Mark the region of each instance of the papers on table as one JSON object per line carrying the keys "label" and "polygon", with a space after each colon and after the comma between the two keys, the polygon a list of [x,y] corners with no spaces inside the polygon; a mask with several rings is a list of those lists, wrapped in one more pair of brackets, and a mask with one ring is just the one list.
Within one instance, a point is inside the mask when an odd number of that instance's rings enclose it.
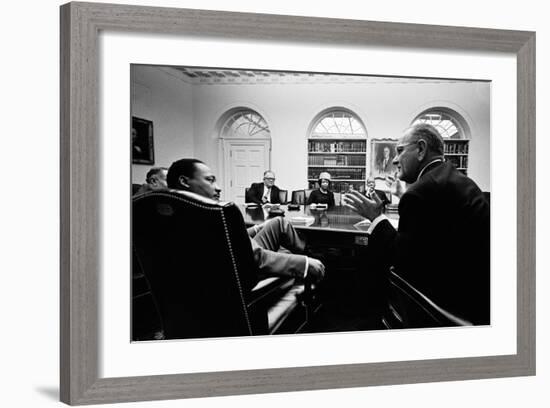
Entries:
{"label": "papers on table", "polygon": [[[371,221],[367,219],[366,219],[354,224],[355,228],[362,231],[367,231],[371,225]],[[394,218],[387,218],[391,225],[392,225],[397,231],[398,227],[399,220]]]}
{"label": "papers on table", "polygon": [[371,221],[367,219],[360,221],[355,224],[354,223],[354,228],[355,228],[362,231],[367,231],[371,224]]}
{"label": "papers on table", "polygon": [[319,204],[313,203],[311,204],[310,205],[310,209],[313,210],[325,210],[329,207],[328,206],[327,204]]}
{"label": "papers on table", "polygon": [[315,219],[314,217],[306,216],[298,216],[294,217],[289,217],[288,219],[291,224],[295,225],[308,226],[314,223]]}

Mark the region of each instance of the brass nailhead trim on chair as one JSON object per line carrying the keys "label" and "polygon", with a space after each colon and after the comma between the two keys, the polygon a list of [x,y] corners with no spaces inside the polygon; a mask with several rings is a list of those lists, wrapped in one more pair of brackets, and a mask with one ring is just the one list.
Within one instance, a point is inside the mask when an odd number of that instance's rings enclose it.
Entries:
{"label": "brass nailhead trim on chair", "polygon": [[223,223],[226,236],[226,242],[228,243],[228,247],[231,258],[232,263],[235,276],[239,292],[240,293],[241,303],[247,324],[250,335],[253,335],[253,333],[246,306],[242,290],[242,286],[239,277],[232,247],[231,242],[229,238],[229,233],[228,228],[226,223],[225,214],[222,209],[221,214]]}
{"label": "brass nailhead trim on chair", "polygon": [[163,196],[173,198],[202,209],[220,212],[221,214],[222,221],[230,255],[234,273],[241,300],[241,304],[243,308],[243,312],[245,317],[250,335],[253,335],[253,333],[244,297],[236,263],[230,239],[229,238],[229,233],[225,217],[225,214],[222,207],[217,207],[205,206],[177,195],[173,194],[168,194],[160,192],[150,194],[146,194],[142,196],[136,197],[136,201],[148,196],[154,195],[155,196]]}

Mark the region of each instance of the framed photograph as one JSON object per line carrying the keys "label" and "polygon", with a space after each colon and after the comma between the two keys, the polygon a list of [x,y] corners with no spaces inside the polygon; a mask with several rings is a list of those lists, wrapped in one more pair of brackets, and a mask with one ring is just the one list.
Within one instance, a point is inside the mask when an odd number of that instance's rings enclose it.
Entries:
{"label": "framed photograph", "polygon": [[146,119],[136,117],[132,117],[131,139],[132,141],[132,163],[139,164],[149,164],[151,165],[155,163],[154,158],[153,122]]}
{"label": "framed photograph", "polygon": [[397,144],[397,140],[386,139],[382,140],[373,140],[372,145],[372,162],[371,175],[378,179],[384,179],[389,175],[394,176],[397,170],[397,169],[393,162],[396,155],[395,147]]}
{"label": "framed photograph", "polygon": [[[68,3],[61,8],[61,400],[71,405],[232,395],[530,375],[535,375],[535,36],[533,32],[421,25],[88,3]],[[178,122],[158,120],[174,102],[176,90],[188,88],[192,81],[217,83],[222,78],[212,72],[191,72],[195,77],[167,70],[166,66],[179,67],[232,68],[240,72],[242,82],[271,81],[269,75],[255,78],[247,71],[290,71],[421,78],[478,79],[487,82],[501,95],[491,108],[499,120],[491,120],[491,133],[500,137],[490,142],[492,164],[500,169],[490,180],[491,204],[509,202],[509,179],[517,177],[517,200],[503,217],[519,213],[514,234],[497,234],[501,215],[491,213],[493,251],[517,255],[502,262],[496,256],[492,258],[491,325],[471,328],[403,331],[397,330],[302,336],[241,336],[217,339],[133,342],[130,335],[130,250],[131,208],[126,186],[129,179],[144,180],[149,167],[131,163],[130,116],[154,121],[157,136],[153,148],[157,166],[167,166],[171,153],[183,157],[191,151],[222,169],[220,151],[195,143],[200,137],[221,146],[236,146],[236,140],[216,141],[216,129],[230,122],[233,106],[225,95],[215,107],[202,103],[199,112],[213,109],[212,120]],[[131,64],[152,65],[176,82],[134,77],[130,79]],[[507,55],[492,61],[503,70],[484,74],[471,67],[486,67],[496,51]],[[356,145],[350,145],[351,157],[366,154],[364,137],[355,133]],[[167,105],[151,104],[153,83],[164,90]],[[476,132],[482,119],[460,111],[460,106],[444,106],[460,113]],[[394,146],[391,141],[379,140],[372,154],[381,157]],[[426,102],[409,111],[406,122],[411,123],[431,106]],[[410,57],[412,52],[443,53],[441,69],[425,55]],[[326,154],[335,157],[337,166],[347,163],[335,141]],[[252,108],[270,123],[274,120],[258,103],[243,103],[238,106]],[[308,139],[302,142],[303,181],[307,181]],[[406,50],[410,64],[375,65],[399,57]],[[351,110],[339,101],[335,118],[342,118]],[[167,132],[174,134],[179,145],[167,143],[160,137]],[[291,75],[276,80],[300,85],[302,79]],[[468,161],[468,174],[478,174],[478,164]],[[294,158],[280,150],[281,164]],[[506,118],[517,115],[517,127],[509,125]],[[458,63],[457,52],[464,52],[467,63]],[[457,350],[456,344],[472,345],[472,350]],[[260,145],[280,149],[277,144],[269,145],[267,135]],[[348,68],[350,60],[369,63]],[[300,122],[302,130],[315,121],[311,119]],[[355,58],[355,54],[380,53],[366,58]],[[403,343],[420,345],[404,351]],[[469,152],[479,149],[472,138]],[[132,107],[128,95],[138,95]],[[156,108],[160,116],[150,116],[148,112]],[[203,92],[208,97],[212,85]],[[335,352],[318,353],[329,348]]]}

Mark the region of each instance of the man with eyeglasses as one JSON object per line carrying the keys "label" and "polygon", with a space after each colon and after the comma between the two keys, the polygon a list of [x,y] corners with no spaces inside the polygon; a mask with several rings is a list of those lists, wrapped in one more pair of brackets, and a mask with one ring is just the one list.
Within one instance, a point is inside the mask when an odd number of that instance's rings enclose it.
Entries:
{"label": "man with eyeglasses", "polygon": [[488,202],[475,182],[457,170],[451,163],[444,160],[444,143],[439,133],[433,126],[426,124],[416,124],[405,131],[396,148],[397,154],[393,161],[397,168],[397,177],[408,185],[399,202],[399,224],[397,232],[382,212],[382,202],[376,194],[370,199],[357,192],[351,192],[343,198],[344,204],[372,222],[369,228],[369,251],[380,260],[377,264],[387,273],[392,265],[397,273],[436,303],[452,313],[474,324],[489,324],[490,302],[489,280],[490,276],[490,211]]}
{"label": "man with eyeglasses", "polygon": [[252,184],[246,193],[245,200],[246,203],[255,203],[260,205],[269,204],[281,204],[280,195],[280,189],[275,184],[275,173],[270,170],[265,170],[263,177],[263,182],[259,183],[252,183]]}

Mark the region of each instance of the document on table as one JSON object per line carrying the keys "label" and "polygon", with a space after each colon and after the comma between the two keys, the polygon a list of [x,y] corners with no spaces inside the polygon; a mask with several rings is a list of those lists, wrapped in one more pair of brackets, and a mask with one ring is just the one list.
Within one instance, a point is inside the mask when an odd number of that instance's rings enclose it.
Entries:
{"label": "document on table", "polygon": [[355,224],[354,225],[355,228],[362,231],[367,231],[371,224],[371,221],[367,219],[360,221]]}
{"label": "document on table", "polygon": [[[354,225],[355,228],[362,231],[367,231],[371,225],[371,221],[367,219],[360,221],[355,224]],[[397,230],[398,226],[398,219],[391,218],[387,218],[391,225]]]}
{"label": "document on table", "polygon": [[302,216],[297,216],[295,217],[290,217],[289,220],[291,224],[295,225],[299,225],[308,226],[314,223],[315,219],[314,217]]}

